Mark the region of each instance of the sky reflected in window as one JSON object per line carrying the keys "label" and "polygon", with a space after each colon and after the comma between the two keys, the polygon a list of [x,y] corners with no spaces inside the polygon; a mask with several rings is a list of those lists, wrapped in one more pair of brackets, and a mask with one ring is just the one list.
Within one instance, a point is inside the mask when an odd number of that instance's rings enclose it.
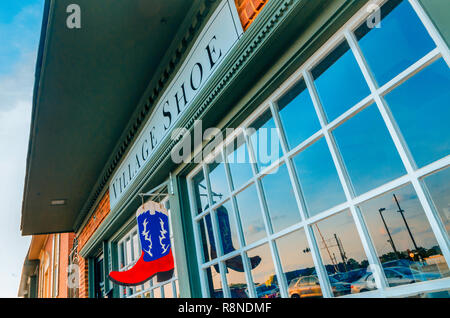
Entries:
{"label": "sky reflected in window", "polygon": [[298,145],[319,130],[321,127],[317,116],[308,90],[304,81],[305,80],[300,80],[286,93],[278,100],[279,113],[283,126],[288,144],[291,149]]}
{"label": "sky reflected in window", "polygon": [[256,190],[256,186],[253,184],[247,188],[237,195],[236,199],[238,207],[246,244],[249,244],[258,240],[265,237],[266,233],[262,213],[260,207],[258,195]]}
{"label": "sky reflected in window", "polygon": [[439,246],[412,185],[408,185],[365,202],[359,206],[362,212],[381,263],[384,269],[389,285],[394,286],[413,283],[417,281],[433,280],[444,277],[448,272],[448,268]]}
{"label": "sky reflected in window", "polygon": [[269,109],[267,110],[256,120],[252,124],[248,129],[256,161],[259,171],[260,171],[269,166],[283,155],[281,144],[275,122]]}
{"label": "sky reflected in window", "polygon": [[389,2],[381,8],[382,19],[381,22],[381,27],[368,29],[367,23],[363,23],[355,32],[357,38],[362,51],[366,59],[380,86],[383,85],[435,48],[435,45],[415,12],[407,1],[399,1],[395,0]]}
{"label": "sky reflected in window", "polygon": [[287,227],[297,223],[301,220],[292,185],[291,183],[286,165],[283,165],[278,168],[277,172],[266,175],[262,180],[263,187],[272,225],[273,231],[277,232]]}
{"label": "sky reflected in window", "polygon": [[390,108],[406,142],[418,166],[421,167],[434,161],[442,158],[450,153],[450,126],[449,122],[450,118],[450,69],[442,58],[429,66],[414,76],[385,96],[385,98]]}
{"label": "sky reflected in window", "polygon": [[224,199],[229,193],[228,183],[227,180],[225,168],[222,157],[221,155],[216,158],[214,162],[208,165],[209,173],[209,178],[212,194],[213,203],[217,203]]}
{"label": "sky reflected in window", "polygon": [[350,48],[345,40],[330,54],[312,70],[312,74],[315,81],[316,88],[318,93],[329,123],[370,94],[370,92],[362,73]]}
{"label": "sky reflected in window", "polygon": [[354,188],[357,195],[364,193],[387,182],[399,177],[405,173],[405,169],[403,165],[385,124],[376,106],[372,105],[362,111],[337,128],[333,133],[351,179]]}
{"label": "sky reflected in window", "polygon": [[227,158],[227,162],[229,167],[233,185],[234,190],[238,189],[252,178],[253,174],[249,155],[247,145],[243,136],[244,135],[239,135],[235,140],[226,147]]}
{"label": "sky reflected in window", "polygon": [[295,164],[304,199],[306,204],[309,217],[317,214],[345,201],[345,196],[334,164],[325,139],[323,137],[298,154],[294,159]]}

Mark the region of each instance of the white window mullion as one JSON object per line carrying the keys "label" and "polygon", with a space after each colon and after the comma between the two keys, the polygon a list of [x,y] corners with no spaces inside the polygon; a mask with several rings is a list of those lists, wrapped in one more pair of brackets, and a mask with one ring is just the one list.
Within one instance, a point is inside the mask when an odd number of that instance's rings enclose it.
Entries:
{"label": "white window mullion", "polygon": [[[199,228],[200,223],[194,219],[196,218],[195,212],[197,211],[196,206],[196,198],[195,198],[192,179],[188,180],[188,190],[190,199],[192,223],[195,241],[196,249],[197,264],[200,266],[205,258],[204,256],[204,252],[202,247],[202,243],[201,236]],[[205,298],[209,296],[207,280],[206,273],[204,270],[200,270],[199,277],[200,275],[200,284],[202,292],[202,296]]]}
{"label": "white window mullion", "polygon": [[339,154],[337,147],[331,134],[326,128],[326,122],[325,117],[318,94],[315,88],[312,77],[309,72],[305,70],[303,74],[313,102],[320,123],[324,132],[325,138],[342,186],[347,200],[350,204],[350,210],[364,250],[368,259],[369,263],[372,267],[377,288],[381,290],[385,289],[388,285],[386,280],[381,270],[381,265],[377,256],[376,251],[372,243],[367,229],[359,212],[353,204],[354,190],[348,174],[346,173],[345,166]]}
{"label": "white window mullion", "polygon": [[[209,216],[211,221],[212,227],[213,235],[215,242],[216,256],[218,260],[223,254],[222,243],[221,238],[219,234],[219,225],[217,224],[216,211],[213,210],[214,203],[212,191],[209,176],[209,167],[207,163],[203,163],[203,171],[205,178],[208,198],[209,206]],[[218,264],[221,280],[223,294],[225,298],[230,298],[230,294],[227,283],[226,279],[225,268],[223,263],[219,261]],[[206,230],[209,231],[209,229]]]}

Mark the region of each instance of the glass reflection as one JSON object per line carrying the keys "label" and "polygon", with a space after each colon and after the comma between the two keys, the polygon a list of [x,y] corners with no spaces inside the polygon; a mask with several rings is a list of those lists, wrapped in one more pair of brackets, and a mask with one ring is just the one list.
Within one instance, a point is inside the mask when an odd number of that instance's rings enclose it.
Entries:
{"label": "glass reflection", "polygon": [[449,275],[448,267],[443,256],[412,185],[408,185],[365,202],[359,206],[363,214],[388,282],[390,287],[446,277]]}
{"label": "glass reflection", "polygon": [[174,298],[173,293],[172,283],[171,283],[164,285],[164,298]]}
{"label": "glass reflection", "polygon": [[354,188],[357,195],[361,194],[396,178],[404,174],[405,170],[397,151],[382,118],[375,105],[371,105],[337,128],[333,133],[347,169]]}
{"label": "glass reflection", "polygon": [[223,292],[222,283],[218,265],[216,264],[215,266],[209,267],[206,271],[207,278],[209,287],[210,295],[211,298],[222,298],[224,297]]}
{"label": "glass reflection", "polygon": [[267,110],[256,120],[252,124],[247,130],[250,136],[252,146],[259,171],[270,165],[283,155],[283,153],[277,129],[270,110]]}
{"label": "glass reflection", "polygon": [[383,85],[428,53],[435,47],[434,43],[408,1],[391,0],[381,7],[381,25],[377,28],[369,28],[368,23],[364,23],[354,32],[357,38],[362,51],[379,84]]}
{"label": "glass reflection", "polygon": [[238,189],[252,178],[253,174],[251,166],[251,161],[248,153],[247,144],[245,143],[245,139],[243,135],[239,135],[233,142],[226,146],[227,162],[229,167],[233,185],[233,189]]}
{"label": "glass reflection", "polygon": [[421,292],[414,295],[405,297],[406,298],[450,298],[450,289],[445,290],[432,292]]}
{"label": "glass reflection", "polygon": [[449,236],[450,234],[450,186],[449,182],[450,178],[450,168],[447,168],[425,178],[424,181],[432,199],[434,206],[438,212],[445,227]]}
{"label": "glass reflection", "polygon": [[309,216],[317,214],[345,201],[345,196],[334,164],[325,139],[322,138],[304,150],[294,158],[294,162],[297,172],[303,195],[307,208]]}
{"label": "glass reflection", "polygon": [[154,289],[153,292],[153,298],[162,298],[162,296],[161,287],[158,287]]}
{"label": "glass reflection", "polygon": [[249,244],[258,240],[265,237],[266,235],[262,213],[260,207],[258,195],[256,190],[256,186],[253,184],[244,190],[236,196],[237,203],[240,217],[245,240],[246,244]]}
{"label": "glass reflection", "polygon": [[[256,267],[251,270],[257,298],[276,298],[280,297],[280,295],[277,278],[275,272],[274,266],[271,255],[270,249],[267,243],[261,246],[248,251],[247,254],[250,259],[256,257],[260,257],[261,261]],[[247,289],[246,293],[249,294]]]}
{"label": "glass reflection", "polygon": [[221,154],[215,158],[214,163],[208,164],[209,174],[209,180],[211,188],[213,203],[219,202],[226,197],[229,193],[227,178],[225,168]]}
{"label": "glass reflection", "polygon": [[313,262],[310,249],[303,229],[291,233],[277,240],[276,242],[283,270],[288,286],[288,294],[290,298],[299,298],[322,297],[322,293]]}
{"label": "glass reflection", "polygon": [[283,165],[278,168],[276,173],[270,173],[262,178],[262,182],[266,200],[272,225],[273,231],[277,232],[289,226],[301,221],[300,215],[286,165]]}
{"label": "glass reflection", "polygon": [[309,92],[303,79],[298,82],[277,101],[280,116],[286,136],[286,138],[291,149],[296,146],[319,130],[321,127],[314,108]]}
{"label": "glass reflection", "polygon": [[[450,153],[450,144],[448,139],[442,136],[450,136],[450,126],[447,120],[443,120],[443,118],[450,118],[450,109],[449,105],[450,97],[450,69],[442,58],[429,66],[414,76],[385,96],[385,98],[416,162],[419,167],[423,166],[444,157]],[[425,129],[417,129],[422,126]]]}
{"label": "glass reflection", "polygon": [[[245,274],[243,271],[237,271],[232,269],[228,266],[226,276],[231,298],[248,298],[248,295],[246,294],[247,284]],[[242,264],[242,257],[239,255],[231,259],[233,262],[237,262]],[[230,262],[227,260],[226,264]]]}
{"label": "glass reflection", "polygon": [[224,255],[232,252],[239,248],[239,244],[237,234],[237,227],[233,217],[230,213],[233,213],[231,203],[232,202],[228,201],[215,210],[215,214],[217,221],[219,229],[219,233],[221,238],[221,242]]}
{"label": "glass reflection", "polygon": [[[351,214],[348,209],[316,223],[313,226],[315,237],[319,247],[323,263],[328,273],[329,279],[334,296],[349,294],[355,282],[365,275],[369,264],[366,257]],[[376,285],[371,285],[372,290],[376,288]]]}
{"label": "glass reflection", "polygon": [[217,257],[216,248],[215,250],[215,245],[210,245],[214,243],[213,234],[211,225],[209,226],[210,228],[208,229],[208,223],[211,223],[209,222],[205,222],[205,218],[202,218],[198,223],[200,233],[203,252],[204,258],[204,262],[208,262],[208,261]]}
{"label": "glass reflection", "polygon": [[370,94],[370,91],[361,71],[351,50],[347,42],[343,41],[340,45],[312,70],[312,75],[315,81],[316,88],[329,123]]}
{"label": "glass reflection", "polygon": [[204,177],[203,170],[202,170],[194,176],[192,180],[194,193],[195,198],[196,202],[197,213],[199,214],[202,213],[208,204],[208,200],[206,182]]}

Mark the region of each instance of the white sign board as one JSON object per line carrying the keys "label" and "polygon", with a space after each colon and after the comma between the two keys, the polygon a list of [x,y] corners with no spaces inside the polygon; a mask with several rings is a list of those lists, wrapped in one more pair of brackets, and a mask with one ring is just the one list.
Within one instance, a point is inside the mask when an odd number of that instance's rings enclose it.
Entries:
{"label": "white sign board", "polygon": [[202,31],[180,69],[159,100],[150,117],[125,158],[120,165],[113,176],[109,187],[111,208],[113,208],[148,162],[165,138],[170,138],[170,132],[183,113],[190,106],[192,101],[201,90],[209,78],[214,72],[239,38],[243,31],[237,16],[233,1],[227,1],[223,0]]}

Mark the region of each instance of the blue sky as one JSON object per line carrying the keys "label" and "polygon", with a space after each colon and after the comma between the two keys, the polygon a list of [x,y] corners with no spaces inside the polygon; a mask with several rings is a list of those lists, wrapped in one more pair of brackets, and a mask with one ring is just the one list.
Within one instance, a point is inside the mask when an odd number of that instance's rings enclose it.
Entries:
{"label": "blue sky", "polygon": [[0,146],[0,201],[2,205],[0,212],[0,250],[1,254],[0,273],[0,297],[17,297],[19,283],[23,263],[31,237],[20,237],[20,223],[21,209],[30,123],[35,64],[40,34],[44,0],[1,0],[0,5]]}

